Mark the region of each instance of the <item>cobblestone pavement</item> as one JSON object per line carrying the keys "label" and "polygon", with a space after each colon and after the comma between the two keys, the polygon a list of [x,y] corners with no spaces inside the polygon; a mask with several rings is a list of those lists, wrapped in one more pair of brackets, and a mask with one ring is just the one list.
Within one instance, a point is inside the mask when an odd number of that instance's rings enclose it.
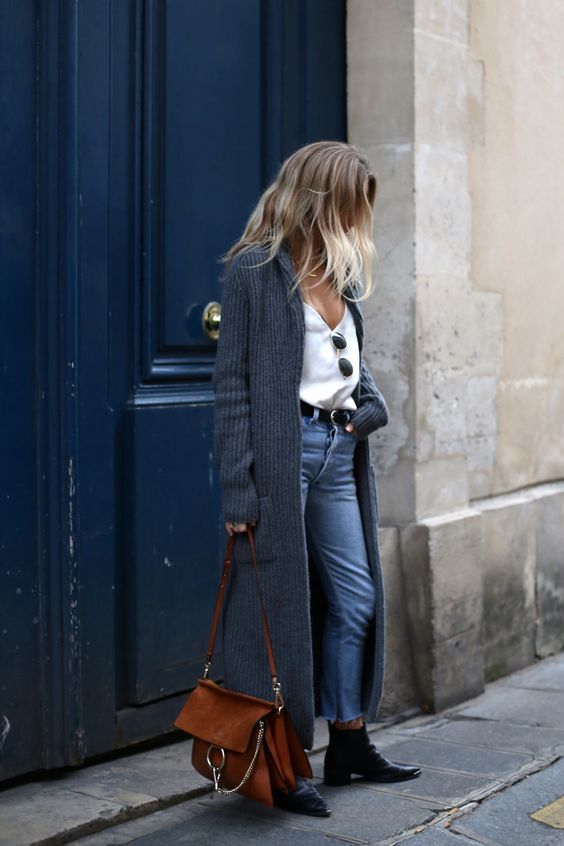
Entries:
{"label": "cobblestone pavement", "polygon": [[385,846],[402,842],[414,846],[506,846],[564,844],[564,652],[487,685],[484,694],[437,714],[420,715],[384,728],[369,726],[375,746],[395,761],[420,765],[421,776],[403,783],[377,784],[357,778],[350,786],[333,788],[322,785],[322,768],[327,732],[320,720],[312,760],[315,784],[333,809],[330,818],[315,818],[267,808],[240,796],[213,796],[209,783],[191,770],[189,740],[76,770],[64,776],[31,783],[5,790],[0,796],[0,846],[43,846],[73,842],[81,846],[111,846],[130,843],[138,846],[223,845],[260,841],[262,846],[369,844]]}

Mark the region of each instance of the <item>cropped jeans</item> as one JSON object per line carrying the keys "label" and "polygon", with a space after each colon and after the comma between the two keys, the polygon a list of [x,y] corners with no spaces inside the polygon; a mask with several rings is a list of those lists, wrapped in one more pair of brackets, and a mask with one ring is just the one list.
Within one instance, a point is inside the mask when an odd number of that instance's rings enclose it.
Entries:
{"label": "cropped jeans", "polygon": [[313,417],[302,415],[303,446],[302,453],[302,502],[308,551],[320,577],[327,605],[327,610],[322,640],[320,691],[320,717],[329,720],[349,721],[361,716],[361,683],[365,637],[374,612],[375,591],[367,554],[353,470],[353,456],[358,437],[340,425],[319,421],[316,407]]}

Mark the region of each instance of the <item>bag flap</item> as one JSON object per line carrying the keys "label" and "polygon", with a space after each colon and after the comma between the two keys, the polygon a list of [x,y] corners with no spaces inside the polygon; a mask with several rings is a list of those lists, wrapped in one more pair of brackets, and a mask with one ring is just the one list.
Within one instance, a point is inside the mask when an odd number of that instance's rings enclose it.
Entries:
{"label": "bag flap", "polygon": [[254,729],[258,721],[274,709],[273,702],[222,688],[211,679],[199,679],[197,686],[190,694],[182,710],[174,722],[175,726],[194,736],[226,749],[241,753],[247,750]]}
{"label": "bag flap", "polygon": [[265,737],[265,741],[277,765],[280,774],[284,781],[290,785],[292,789],[296,786],[293,772],[290,752],[286,735],[286,717],[287,713],[284,709],[281,713],[276,715],[270,722],[269,727],[270,730]]}

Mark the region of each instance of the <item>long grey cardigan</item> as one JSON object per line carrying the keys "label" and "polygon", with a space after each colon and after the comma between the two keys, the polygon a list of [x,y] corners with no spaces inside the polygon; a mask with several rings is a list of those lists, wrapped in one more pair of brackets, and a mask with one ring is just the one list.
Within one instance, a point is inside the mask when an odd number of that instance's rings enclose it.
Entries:
{"label": "long grey cardigan", "polygon": [[[302,424],[299,394],[304,350],[305,328],[301,288],[288,297],[295,278],[290,252],[283,245],[273,260],[256,268],[250,266],[265,261],[266,251],[259,247],[237,255],[225,274],[220,332],[213,382],[215,395],[214,458],[219,468],[222,496],[220,549],[223,558],[228,538],[223,521],[257,522],[254,533],[261,584],[284,700],[305,750],[313,747],[314,719],[319,713],[319,673],[325,602],[319,577],[308,555],[302,507],[301,478]],[[357,332],[361,362],[359,382],[353,394],[357,407],[350,416],[359,436],[354,455],[354,473],[371,570],[376,587],[375,614],[366,640],[361,695],[363,715],[367,721],[376,719],[383,688],[385,637],[385,607],[378,537],[378,501],[368,435],[388,422],[388,407],[363,359],[363,319],[359,304],[349,301]],[[267,699],[274,699],[249,544],[245,532],[236,538],[231,574],[224,601],[222,628],[225,687]]]}

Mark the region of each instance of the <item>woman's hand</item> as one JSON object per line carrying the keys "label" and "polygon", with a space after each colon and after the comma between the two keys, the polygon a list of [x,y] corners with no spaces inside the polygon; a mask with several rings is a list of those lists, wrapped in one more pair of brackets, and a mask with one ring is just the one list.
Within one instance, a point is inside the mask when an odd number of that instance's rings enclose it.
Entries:
{"label": "woman's hand", "polygon": [[345,425],[345,429],[350,432],[352,432],[358,439],[358,434],[355,429],[352,423],[350,422]]}
{"label": "woman's hand", "polygon": [[[247,531],[248,523],[232,523],[230,520],[225,523],[226,530],[230,537],[234,532],[239,533]],[[256,521],[252,521],[250,525],[254,526],[256,525]]]}

